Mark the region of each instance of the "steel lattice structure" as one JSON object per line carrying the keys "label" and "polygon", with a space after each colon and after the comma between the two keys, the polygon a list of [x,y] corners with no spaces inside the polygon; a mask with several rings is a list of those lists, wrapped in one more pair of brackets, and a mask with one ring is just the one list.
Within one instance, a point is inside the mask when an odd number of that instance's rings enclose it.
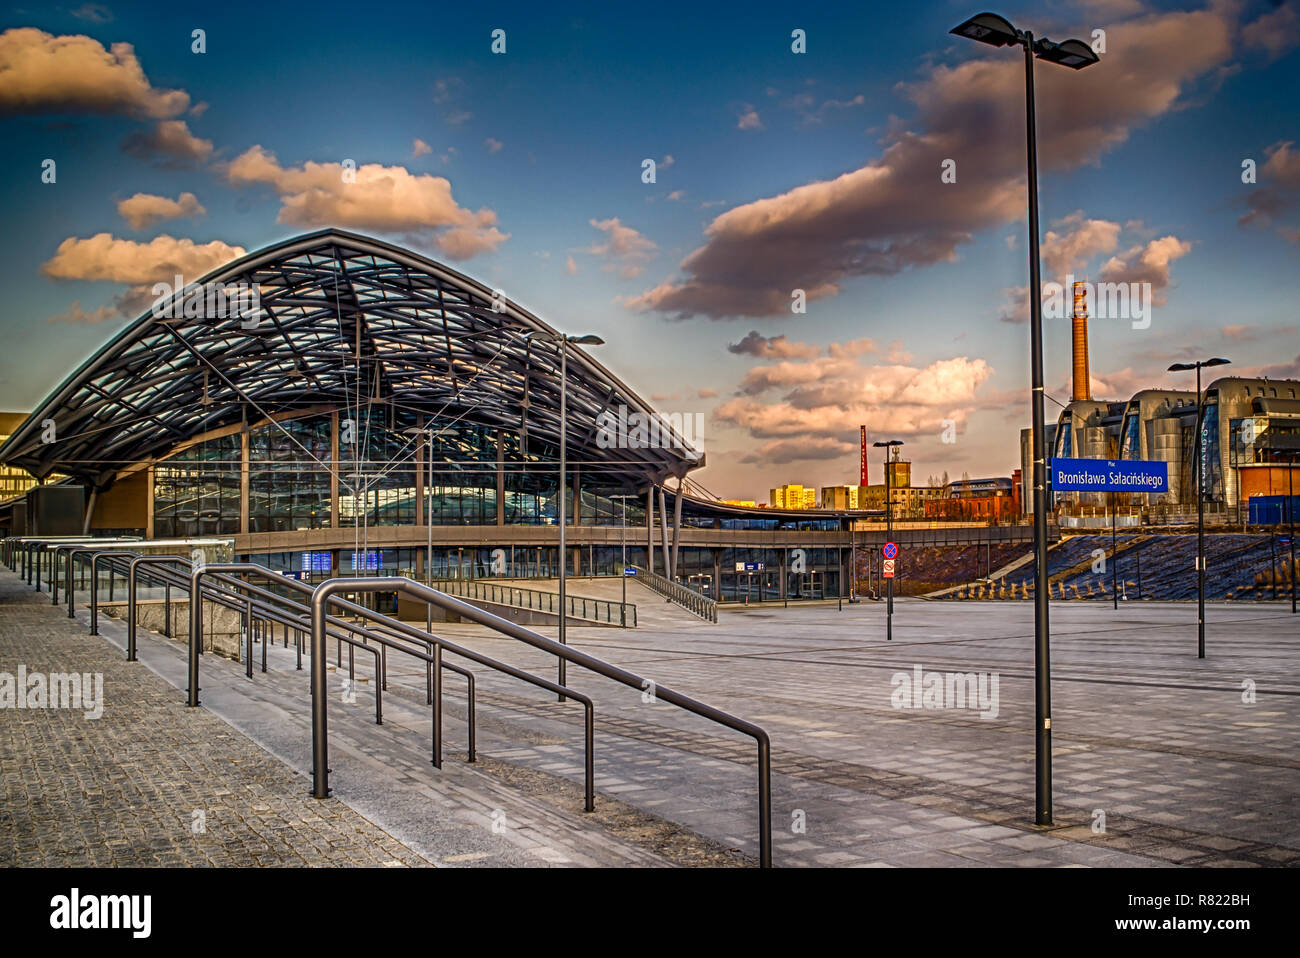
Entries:
{"label": "steel lattice structure", "polygon": [[[244,284],[261,292],[256,324],[232,314],[159,319],[152,308],[117,334],[53,391],[0,449],[0,460],[42,477],[56,471],[105,489],[121,469],[167,456],[179,444],[224,426],[279,418],[296,409],[387,407],[416,412],[426,420],[457,420],[518,433],[531,448],[559,450],[559,344],[545,337],[556,331],[527,310],[471,278],[409,250],[362,235],[329,229],[290,239],[231,262],[197,281],[203,287]],[[601,412],[624,406],[630,411],[654,417],[654,410],[600,364],[574,346],[568,346],[568,455],[601,484],[636,490],[699,467],[705,460],[675,429],[667,448],[601,449],[595,441]],[[56,441],[43,442],[43,422],[54,420]]]}

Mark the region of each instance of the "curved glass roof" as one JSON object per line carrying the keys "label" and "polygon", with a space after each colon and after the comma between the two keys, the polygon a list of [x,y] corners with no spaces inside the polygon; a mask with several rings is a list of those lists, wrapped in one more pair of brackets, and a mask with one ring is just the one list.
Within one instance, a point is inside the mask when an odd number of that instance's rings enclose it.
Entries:
{"label": "curved glass roof", "polygon": [[[552,327],[483,284],[416,253],[379,240],[332,228],[287,240],[217,268],[171,300],[172,310],[152,308],[115,336],[52,392],[0,449],[0,460],[42,477],[56,471],[105,487],[125,467],[167,455],[179,444],[221,427],[281,418],[298,410],[390,407],[417,414],[420,422],[460,421],[501,428],[558,448],[560,355]],[[596,441],[603,412],[656,415],[651,407],[581,349],[570,344],[567,359],[568,456],[606,484],[635,488],[701,467],[705,459],[677,430],[665,425],[658,448],[604,449]],[[242,315],[219,297],[192,295],[219,285],[258,289],[259,304]],[[44,442],[42,422],[55,420],[55,442]]]}

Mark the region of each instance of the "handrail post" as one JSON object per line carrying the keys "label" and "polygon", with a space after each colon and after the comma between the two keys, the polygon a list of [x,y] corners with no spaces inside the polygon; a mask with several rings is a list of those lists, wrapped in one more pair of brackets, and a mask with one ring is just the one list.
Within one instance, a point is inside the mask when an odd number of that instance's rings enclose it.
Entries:
{"label": "handrail post", "polygon": [[127,585],[128,590],[127,607],[127,662],[137,661],[136,655],[137,591],[136,565],[137,560],[133,559],[128,568]]}
{"label": "handrail post", "polygon": [[585,705],[584,739],[585,749],[585,799],[584,810],[589,813],[594,811],[594,709],[592,704],[589,700]]}
{"label": "handrail post", "polygon": [[442,648],[440,643],[434,643],[433,654],[433,670],[434,674],[432,716],[432,765],[441,770],[442,763]]}
{"label": "handrail post", "polygon": [[242,621],[243,640],[241,645],[245,654],[246,677],[251,680],[253,676],[253,615],[251,598],[246,598],[244,610],[241,617]]}
{"label": "handrail post", "polygon": [[772,868],[771,837],[772,833],[771,806],[770,742],[765,732],[758,741],[760,856],[760,868]]}
{"label": "handrail post", "polygon": [[467,696],[468,740],[467,763],[476,763],[476,728],[475,679],[473,673],[466,669],[465,674],[467,681]]}
{"label": "handrail post", "polygon": [[90,569],[91,573],[90,590],[90,608],[89,635],[98,635],[97,624],[97,553],[91,552],[90,557]]}
{"label": "handrail post", "polygon": [[74,570],[75,566],[76,556],[85,550],[73,549],[69,551],[66,586],[65,590],[67,597],[68,612],[67,617],[74,618],[75,575]]}
{"label": "handrail post", "polygon": [[199,665],[198,656],[202,638],[202,633],[200,580],[205,570],[203,565],[194,562],[190,580],[190,631],[188,651],[188,691],[187,706],[196,708],[200,703],[198,696]]}
{"label": "handrail post", "polygon": [[311,672],[310,681],[312,700],[312,714],[313,798],[322,799],[329,798],[328,775],[327,689],[326,685],[325,662],[326,651],[325,646],[326,631],[325,612],[327,602],[334,589],[333,584],[327,582],[317,587],[313,594],[311,604]]}

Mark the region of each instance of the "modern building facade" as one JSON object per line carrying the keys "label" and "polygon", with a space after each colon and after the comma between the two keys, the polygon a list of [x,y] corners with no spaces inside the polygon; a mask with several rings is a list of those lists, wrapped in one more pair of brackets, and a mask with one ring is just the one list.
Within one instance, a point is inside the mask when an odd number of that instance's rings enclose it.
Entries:
{"label": "modern building facade", "polygon": [[[5,502],[23,495],[38,482],[30,473],[20,468],[0,465],[0,502]],[[27,413],[9,412],[0,412],[0,446],[4,443],[18,426],[28,418]]]}
{"label": "modern building facade", "polygon": [[769,504],[772,508],[793,510],[812,509],[817,508],[817,491],[815,487],[798,484],[785,484],[780,487],[771,489],[769,496]]}

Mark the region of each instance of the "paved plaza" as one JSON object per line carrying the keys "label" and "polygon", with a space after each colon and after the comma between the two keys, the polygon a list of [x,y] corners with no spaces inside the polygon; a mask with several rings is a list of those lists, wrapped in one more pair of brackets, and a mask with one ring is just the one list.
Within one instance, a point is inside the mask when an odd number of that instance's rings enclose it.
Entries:
{"label": "paved plaza", "polygon": [[[1056,828],[1038,830],[1033,823],[1033,609],[1026,602],[897,602],[892,643],[885,640],[883,603],[723,610],[718,625],[695,622],[637,585],[629,595],[643,613],[639,630],[571,628],[570,644],[765,727],[773,742],[774,857],[776,866],[1280,866],[1300,864],[1300,619],[1279,603],[1210,606],[1206,660],[1197,661],[1194,604],[1053,603],[1053,718]],[[431,769],[423,664],[392,655],[383,726],[374,725],[371,665],[358,656],[355,703],[330,699],[331,800],[309,799],[310,737],[307,673],[295,671],[294,647],[269,647],[269,672],[246,679],[241,665],[210,654],[203,658],[203,708],[184,708],[184,644],[143,632],[139,664],[122,662],[123,623],[101,618],[102,637],[86,636],[84,609],[75,621],[0,570],[0,671],[102,671],[105,714],[94,721],[70,710],[0,711],[4,793],[0,856],[6,863],[183,864],[367,864],[652,866],[753,864],[757,854],[757,769],[752,741],[633,690],[571,668],[569,682],[595,699],[597,811],[582,813],[582,712],[578,706],[477,667],[479,763],[466,764],[464,680],[448,675],[444,767]],[[447,637],[544,676],[555,673],[550,657],[466,623],[437,626]],[[577,581],[571,591],[600,596],[617,583]],[[206,835],[191,835],[190,814],[208,808]],[[343,677],[330,654],[332,694]]]}

